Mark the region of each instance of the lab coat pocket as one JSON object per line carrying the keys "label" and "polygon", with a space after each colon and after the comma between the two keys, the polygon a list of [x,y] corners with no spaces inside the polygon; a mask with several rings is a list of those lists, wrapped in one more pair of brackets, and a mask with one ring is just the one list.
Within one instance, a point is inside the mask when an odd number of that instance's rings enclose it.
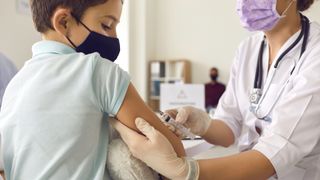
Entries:
{"label": "lab coat pocket", "polygon": [[261,103],[258,110],[257,111],[258,116],[261,117],[266,117],[270,115],[270,111],[271,112],[278,101],[287,83],[283,84],[271,84],[270,86],[263,96],[265,97],[262,100],[261,98]]}

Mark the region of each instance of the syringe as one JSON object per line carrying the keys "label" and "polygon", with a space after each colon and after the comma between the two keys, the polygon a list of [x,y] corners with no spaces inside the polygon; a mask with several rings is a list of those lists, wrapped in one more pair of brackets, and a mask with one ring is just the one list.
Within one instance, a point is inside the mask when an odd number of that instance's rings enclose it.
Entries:
{"label": "syringe", "polygon": [[196,136],[192,133],[185,127],[182,125],[178,123],[171,117],[167,114],[163,112],[159,111],[161,120],[173,126],[177,129],[182,133],[182,135],[189,137],[190,139],[194,140]]}

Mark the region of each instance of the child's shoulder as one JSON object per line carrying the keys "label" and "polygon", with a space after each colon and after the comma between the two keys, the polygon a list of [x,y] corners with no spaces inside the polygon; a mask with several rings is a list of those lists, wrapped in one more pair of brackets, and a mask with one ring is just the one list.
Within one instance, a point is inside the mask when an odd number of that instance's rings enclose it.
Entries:
{"label": "child's shoulder", "polygon": [[91,53],[93,54],[85,55],[92,61],[93,67],[93,73],[100,76],[105,76],[114,77],[114,78],[119,76],[124,77],[128,77],[128,79],[130,79],[130,75],[117,64],[107,59],[103,58],[97,53]]}
{"label": "child's shoulder", "polygon": [[110,61],[110,60],[103,58],[98,54],[100,53],[91,53],[93,54],[85,55],[84,54],[82,55],[87,56],[86,58],[90,59],[94,65],[94,66],[106,69],[119,69],[123,70],[119,67],[119,65],[115,63]]}
{"label": "child's shoulder", "polygon": [[112,66],[115,66],[116,64],[107,59],[106,59],[102,57],[101,57],[99,53],[93,53],[86,55],[82,53],[81,54],[85,56],[86,56],[91,59],[95,62],[95,63],[100,64],[98,63]]}

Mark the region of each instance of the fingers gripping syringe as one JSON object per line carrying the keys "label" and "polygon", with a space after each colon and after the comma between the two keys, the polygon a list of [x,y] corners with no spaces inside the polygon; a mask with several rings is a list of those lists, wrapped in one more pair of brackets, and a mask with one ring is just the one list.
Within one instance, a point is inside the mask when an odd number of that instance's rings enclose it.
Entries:
{"label": "fingers gripping syringe", "polygon": [[163,112],[160,111],[159,114],[160,112],[160,118],[165,122],[173,126],[183,134],[181,135],[188,137],[192,139],[192,140],[195,139],[196,136],[192,133],[191,133],[189,129],[188,129],[182,125],[178,123],[171,117],[167,114]]}

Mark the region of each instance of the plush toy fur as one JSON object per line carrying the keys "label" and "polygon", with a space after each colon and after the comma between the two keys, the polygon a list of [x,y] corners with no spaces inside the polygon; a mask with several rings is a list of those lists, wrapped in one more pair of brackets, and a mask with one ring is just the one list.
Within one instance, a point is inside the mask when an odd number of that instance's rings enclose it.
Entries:
{"label": "plush toy fur", "polygon": [[110,143],[108,147],[107,169],[108,169],[110,177],[114,180],[159,180],[159,175],[144,163],[137,158],[133,157],[127,146],[115,131],[114,129],[110,129],[111,134],[110,137]]}

